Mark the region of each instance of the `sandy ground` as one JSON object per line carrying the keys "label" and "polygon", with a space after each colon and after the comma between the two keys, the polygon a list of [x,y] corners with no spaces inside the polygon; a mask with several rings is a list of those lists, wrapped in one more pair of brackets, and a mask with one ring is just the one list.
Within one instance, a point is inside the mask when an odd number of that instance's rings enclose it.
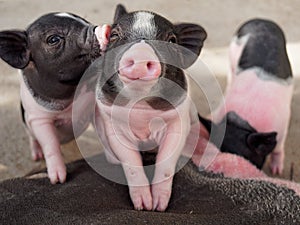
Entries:
{"label": "sandy ground", "polygon": [[[222,1],[216,0],[189,0],[181,1],[177,0],[167,1],[158,0],[146,1],[129,0],[121,2],[130,10],[146,9],[154,11],[166,17],[174,22],[193,22],[202,25],[208,33],[208,37],[201,55],[201,60],[215,76],[224,90],[228,65],[227,58],[227,47],[232,35],[239,25],[251,18],[260,17],[274,20],[282,27],[285,32],[288,45],[288,50],[295,77],[295,89],[292,107],[292,117],[286,147],[285,171],[282,177],[289,179],[291,164],[294,164],[294,179],[300,182],[300,152],[298,148],[300,144],[300,123],[300,83],[299,79],[300,71],[299,61],[300,43],[300,22],[299,17],[300,1],[296,0],[279,1],[271,0],[260,1],[256,0],[241,1],[237,0],[226,0]],[[18,72],[0,60],[0,180],[24,175],[33,170],[44,167],[43,162],[33,162],[30,157],[30,151],[27,136],[20,117]],[[85,3],[79,0],[67,1],[59,0],[53,1],[41,0],[37,1],[31,0],[1,0],[0,5],[0,30],[19,28],[23,29],[30,23],[43,14],[55,11],[67,11],[80,15],[95,24],[111,23],[117,1],[113,0],[90,0]],[[62,147],[66,162],[72,161],[81,157],[74,141]],[[81,140],[88,155],[96,152],[92,131],[88,131]],[[196,93],[194,97],[200,112],[210,113],[202,93]],[[200,60],[190,70],[191,74],[196,75],[200,74],[201,64]],[[214,108],[220,98],[216,94],[211,102]],[[265,167],[264,171],[268,172],[269,168]]]}

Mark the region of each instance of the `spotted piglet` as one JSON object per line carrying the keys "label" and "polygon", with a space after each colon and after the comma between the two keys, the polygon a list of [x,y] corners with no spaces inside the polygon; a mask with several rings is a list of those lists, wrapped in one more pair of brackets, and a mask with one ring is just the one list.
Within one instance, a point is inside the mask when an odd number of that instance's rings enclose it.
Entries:
{"label": "spotted piglet", "polygon": [[[189,67],[199,56],[206,34],[205,30],[199,25],[187,23],[173,24],[163,17],[148,11],[139,11],[128,13],[122,5],[118,5],[115,13],[114,22],[111,28],[110,41],[103,59],[103,65],[96,89],[97,100],[96,119],[96,127],[105,147],[107,159],[111,162],[121,164],[123,168],[127,181],[131,198],[135,209],[140,209],[164,211],[167,207],[171,194],[173,178],[177,161],[186,144],[197,142],[198,119],[196,109],[191,102],[187,94],[189,90],[188,79],[182,69]],[[140,152],[154,149],[158,147],[156,159],[154,177],[150,183],[144,171],[142,159]]]}
{"label": "spotted piglet", "polygon": [[[72,120],[72,111],[75,91],[83,74],[93,60],[100,56],[100,44],[97,39],[96,31],[100,31],[97,27],[75,14],[58,12],[44,15],[40,17],[28,26],[27,30],[8,30],[0,32],[0,57],[11,66],[21,70],[20,83],[21,107],[24,121],[28,130],[33,159],[37,160],[45,158],[49,177],[52,183],[63,182],[66,180],[66,170],[60,148],[60,144],[70,141],[74,138]],[[94,96],[94,92],[88,92],[85,87],[81,87],[84,94],[85,99],[81,99],[82,107],[84,111],[88,102],[93,100]],[[78,120],[73,120],[78,122],[77,128],[83,131],[89,123],[89,118],[82,117],[78,114]]]}
{"label": "spotted piglet", "polygon": [[291,103],[293,88],[293,80],[291,68],[286,49],[286,43],[284,34],[280,27],[272,21],[260,19],[253,19],[242,25],[238,30],[230,45],[229,52],[231,70],[231,74],[225,96],[225,104],[220,106],[214,114],[214,123],[219,125],[227,120],[227,124],[231,129],[232,132],[226,136],[223,142],[226,142],[222,151],[236,153],[245,157],[262,166],[266,155],[271,152],[271,162],[270,166],[273,174],[279,174],[283,172],[284,156],[284,147],[289,125],[291,110]]}

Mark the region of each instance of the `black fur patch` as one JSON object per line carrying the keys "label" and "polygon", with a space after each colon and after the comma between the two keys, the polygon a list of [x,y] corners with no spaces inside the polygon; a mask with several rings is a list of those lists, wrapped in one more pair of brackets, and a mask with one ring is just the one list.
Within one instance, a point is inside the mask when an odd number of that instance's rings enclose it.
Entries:
{"label": "black fur patch", "polygon": [[246,45],[244,49],[240,59],[239,64],[240,69],[245,70],[253,67],[257,67],[261,68],[266,72],[278,78],[283,79],[287,79],[292,77],[292,72],[286,49],[286,42],[284,34],[280,27],[278,25],[271,21],[260,19],[254,19],[247,22],[241,26],[237,32],[238,39],[248,34],[250,35]]}

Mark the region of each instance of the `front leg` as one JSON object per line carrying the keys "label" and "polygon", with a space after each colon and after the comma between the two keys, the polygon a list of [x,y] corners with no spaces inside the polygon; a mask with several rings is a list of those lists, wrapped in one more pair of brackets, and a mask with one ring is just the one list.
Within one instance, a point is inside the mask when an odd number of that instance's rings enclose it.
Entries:
{"label": "front leg", "polygon": [[141,210],[145,209],[148,210],[152,210],[152,196],[151,194],[149,182],[144,172],[143,166],[134,166],[130,163],[122,163],[122,165],[128,184],[130,196],[135,209],[137,210]]}
{"label": "front leg", "polygon": [[31,126],[34,134],[36,138],[42,149],[46,163],[48,175],[52,184],[58,183],[56,182],[64,183],[66,179],[66,169],[63,158],[61,153],[60,144],[58,138],[56,134],[56,129],[51,121],[41,121],[37,120],[32,122]]}
{"label": "front leg", "polygon": [[173,177],[175,173],[176,165],[185,144],[186,138],[186,134],[174,133],[167,133],[159,150],[156,161],[154,179],[153,177],[152,186],[153,210],[165,211],[168,205],[172,191],[172,187]]}
{"label": "front leg", "polygon": [[134,206],[135,210],[141,210],[145,209],[148,210],[152,210],[152,198],[148,179],[144,171],[142,160],[140,153],[137,149],[129,149],[127,145],[119,142],[123,139],[116,135],[112,135],[107,137],[109,146],[104,146],[110,149],[115,155],[122,166],[126,177],[129,189],[130,196]]}

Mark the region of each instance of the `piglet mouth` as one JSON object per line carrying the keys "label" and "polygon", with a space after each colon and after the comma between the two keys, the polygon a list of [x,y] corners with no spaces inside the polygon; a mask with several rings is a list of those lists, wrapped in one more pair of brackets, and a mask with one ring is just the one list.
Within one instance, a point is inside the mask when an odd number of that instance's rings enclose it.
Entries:
{"label": "piglet mouth", "polygon": [[144,83],[155,82],[158,78],[153,79],[147,78],[130,78],[123,76],[121,76],[119,75],[120,80],[125,84],[129,84],[134,82],[138,84],[142,84],[141,85]]}
{"label": "piglet mouth", "polygon": [[118,72],[118,75],[120,79],[123,83],[128,84],[134,82],[146,83],[147,82],[157,81],[160,78],[158,77],[149,77],[145,76],[137,77],[128,77],[123,75]]}

